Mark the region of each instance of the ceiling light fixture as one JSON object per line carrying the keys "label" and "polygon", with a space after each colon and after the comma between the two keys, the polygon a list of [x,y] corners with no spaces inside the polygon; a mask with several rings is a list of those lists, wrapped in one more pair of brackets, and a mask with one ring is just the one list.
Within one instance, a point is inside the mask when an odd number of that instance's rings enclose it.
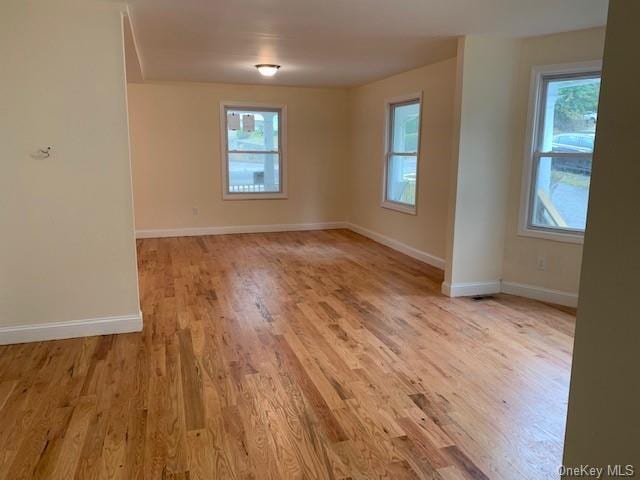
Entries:
{"label": "ceiling light fixture", "polygon": [[259,65],[255,65],[261,75],[268,77],[271,77],[275,75],[280,68],[280,65],[272,64],[257,64]]}

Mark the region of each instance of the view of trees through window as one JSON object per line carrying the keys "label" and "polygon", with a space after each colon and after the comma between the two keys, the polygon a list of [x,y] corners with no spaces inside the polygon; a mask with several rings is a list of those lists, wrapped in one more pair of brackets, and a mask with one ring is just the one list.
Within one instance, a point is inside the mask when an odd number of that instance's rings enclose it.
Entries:
{"label": "view of trees through window", "polygon": [[597,118],[597,113],[600,82],[598,77],[584,83],[559,89],[557,101],[554,108],[555,126],[559,131],[580,130],[594,131]]}

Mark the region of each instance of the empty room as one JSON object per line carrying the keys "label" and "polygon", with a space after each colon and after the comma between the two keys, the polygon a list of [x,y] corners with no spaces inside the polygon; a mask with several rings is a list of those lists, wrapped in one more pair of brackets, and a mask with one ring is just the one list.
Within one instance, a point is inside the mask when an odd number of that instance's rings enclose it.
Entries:
{"label": "empty room", "polygon": [[640,285],[640,94],[639,3],[631,0],[245,0],[1,0],[0,5],[0,233],[0,480],[31,479],[488,479],[629,478],[640,474],[640,312],[636,301]]}

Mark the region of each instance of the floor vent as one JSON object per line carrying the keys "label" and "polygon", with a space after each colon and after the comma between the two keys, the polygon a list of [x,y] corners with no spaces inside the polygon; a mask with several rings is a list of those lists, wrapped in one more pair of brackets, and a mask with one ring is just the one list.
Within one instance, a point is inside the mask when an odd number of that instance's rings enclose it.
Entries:
{"label": "floor vent", "polygon": [[480,301],[491,300],[495,298],[493,295],[480,295],[476,296],[473,296],[471,297],[473,301]]}

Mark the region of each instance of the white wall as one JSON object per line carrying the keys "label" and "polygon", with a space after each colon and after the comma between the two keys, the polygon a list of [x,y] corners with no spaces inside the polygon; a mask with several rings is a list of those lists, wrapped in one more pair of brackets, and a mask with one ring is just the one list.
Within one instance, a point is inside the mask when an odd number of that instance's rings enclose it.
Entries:
{"label": "white wall", "polygon": [[[443,291],[451,296],[499,292],[504,250],[504,236],[507,206],[509,170],[513,139],[513,97],[521,42],[516,40],[469,36],[459,40],[456,104],[456,123],[453,154],[454,175],[450,207],[450,242]],[[473,291],[468,289],[473,284]]]}
{"label": "white wall", "polygon": [[[640,376],[637,369],[640,364],[638,297],[640,270],[640,191],[637,186],[640,179],[640,163],[637,158],[640,147],[640,93],[638,86],[640,67],[638,51],[638,26],[640,22],[640,3],[623,0],[611,0],[604,56],[603,74],[584,253],[569,402],[564,464],[573,467],[583,464],[602,466],[635,464],[635,476],[640,468],[640,444],[637,437],[640,427]],[[622,476],[607,475],[603,478],[622,478]]]}
{"label": "white wall", "polygon": [[[350,140],[348,204],[348,217],[350,222],[366,229],[393,239],[437,259],[445,257],[445,240],[452,140],[452,112],[456,70],[456,62],[454,58],[400,74],[349,90],[350,124]],[[381,207],[385,128],[385,102],[391,98],[414,93],[419,91],[423,93],[419,166],[419,181],[416,216]]]}
{"label": "white wall", "polygon": [[[146,83],[129,85],[129,104],[131,129],[136,228],[152,235],[160,231],[255,225],[275,225],[345,221],[345,182],[347,138],[347,95],[344,89],[330,89],[187,83]],[[265,104],[283,104],[287,106],[287,127],[288,199],[222,200],[220,134],[220,101],[255,102]]]}
{"label": "white wall", "polygon": [[[0,327],[39,324],[117,316],[139,316],[128,141],[121,12],[123,5],[93,0],[3,0],[0,15],[0,63],[2,70],[0,85],[0,137],[2,168],[0,179],[0,223],[2,230],[0,257]],[[44,145],[53,145],[51,159],[35,159],[30,156]]]}
{"label": "white wall", "polygon": [[[567,63],[601,59],[604,42],[604,28],[593,29],[525,39],[522,44],[517,87],[513,101],[517,110],[513,132],[515,142],[512,155],[503,276],[504,282],[514,282],[577,294],[582,256],[582,245],[565,243],[542,239],[518,236],[517,232],[519,211],[521,200],[522,170],[524,162],[525,140],[528,112],[531,71],[533,66]],[[545,271],[538,270],[536,263],[538,256],[547,256],[547,267]]]}

